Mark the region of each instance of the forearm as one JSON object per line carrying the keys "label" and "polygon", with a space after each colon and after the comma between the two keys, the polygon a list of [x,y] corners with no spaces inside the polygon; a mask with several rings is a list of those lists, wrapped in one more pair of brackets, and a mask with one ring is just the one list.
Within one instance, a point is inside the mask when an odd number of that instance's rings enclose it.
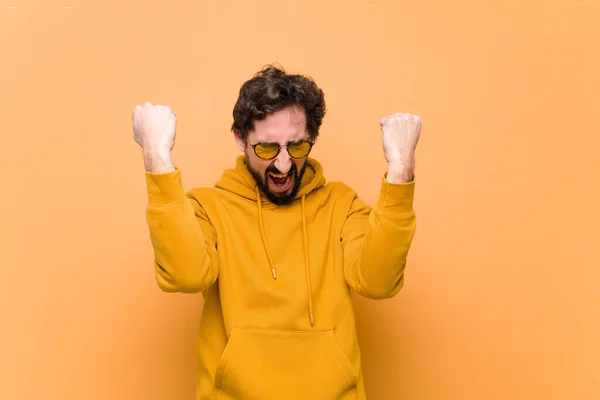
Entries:
{"label": "forearm", "polygon": [[402,286],[407,257],[417,224],[412,206],[414,190],[414,182],[403,184],[390,183],[387,178],[382,181],[381,191],[377,204],[373,209],[369,209],[359,200],[355,201],[355,209],[346,224],[344,245],[346,264],[346,279],[350,286],[364,296],[377,299],[393,297]]}
{"label": "forearm", "polygon": [[207,237],[202,230],[198,216],[190,200],[186,198],[181,182],[180,172],[176,170],[170,173],[158,174],[147,173],[149,201],[146,212],[146,216],[155,257],[154,265],[158,285],[163,291],[172,292],[199,292],[204,290],[215,281],[218,273],[215,248],[206,242]]}
{"label": "forearm", "polygon": [[172,207],[159,209],[148,208],[147,220],[150,231],[151,242],[154,252],[154,266],[158,286],[165,292],[202,292],[215,281],[217,273],[212,261],[205,239],[189,205],[180,205]]}
{"label": "forearm", "polygon": [[403,216],[393,216],[373,211],[369,219],[369,229],[365,237],[360,254],[355,261],[356,279],[360,292],[367,297],[378,299],[389,298],[397,294],[404,282],[404,272],[409,251],[415,228],[414,212]]}

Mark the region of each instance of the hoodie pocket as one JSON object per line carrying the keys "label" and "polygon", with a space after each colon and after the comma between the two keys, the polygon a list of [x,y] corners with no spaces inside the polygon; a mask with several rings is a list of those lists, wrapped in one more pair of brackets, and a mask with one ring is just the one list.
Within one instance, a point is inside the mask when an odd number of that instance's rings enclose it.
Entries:
{"label": "hoodie pocket", "polygon": [[351,364],[338,343],[332,330],[302,331],[250,330],[234,328],[217,367],[215,375],[215,383],[218,398],[254,400],[289,399],[336,400],[356,398],[357,376]]}

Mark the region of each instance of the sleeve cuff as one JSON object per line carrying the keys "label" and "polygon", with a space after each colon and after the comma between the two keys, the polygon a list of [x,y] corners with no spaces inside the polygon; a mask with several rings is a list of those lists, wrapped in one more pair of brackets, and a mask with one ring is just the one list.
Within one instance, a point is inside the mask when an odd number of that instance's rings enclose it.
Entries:
{"label": "sleeve cuff", "polygon": [[145,172],[146,179],[148,200],[148,205],[151,207],[160,207],[177,205],[186,202],[186,197],[181,178],[181,170],[177,167],[175,171],[164,173],[155,173]]}
{"label": "sleeve cuff", "polygon": [[379,198],[375,207],[376,211],[388,213],[401,214],[406,214],[413,211],[414,192],[415,184],[415,178],[410,182],[397,184],[388,182],[385,174],[383,175]]}

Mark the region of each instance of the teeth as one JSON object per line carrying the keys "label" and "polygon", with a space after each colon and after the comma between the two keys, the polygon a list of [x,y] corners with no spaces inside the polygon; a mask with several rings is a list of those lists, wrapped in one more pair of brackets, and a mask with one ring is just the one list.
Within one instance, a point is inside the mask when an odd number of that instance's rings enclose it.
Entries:
{"label": "teeth", "polygon": [[278,178],[283,178],[288,176],[288,174],[278,174],[270,173],[271,176]]}

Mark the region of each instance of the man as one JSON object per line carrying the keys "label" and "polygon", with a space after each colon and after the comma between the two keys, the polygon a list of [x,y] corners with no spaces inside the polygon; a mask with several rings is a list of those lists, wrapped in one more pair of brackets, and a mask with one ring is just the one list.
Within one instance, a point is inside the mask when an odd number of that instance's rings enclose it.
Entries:
{"label": "man", "polygon": [[381,176],[381,196],[373,209],[343,183],[325,183],[323,167],[308,155],[316,141],[325,111],[324,94],[311,79],[268,66],[242,85],[233,113],[233,131],[236,144],[243,154],[212,188],[198,188],[185,192],[181,182],[181,170],[174,165],[171,156],[176,130],[176,117],[169,107],[146,103],[135,108],[133,115],[134,139],[143,148],[148,195],[147,220],[155,256],[154,266],[159,287],[165,292],[202,292],[205,300],[198,341],[197,399],[276,400],[309,399],[313,400],[366,399],[350,290],[372,299],[391,298],[402,288],[407,255],[415,230],[415,215],[412,207],[414,188],[414,156],[421,129],[420,118],[407,114],[395,114],[381,119],[384,155],[389,169]]}

